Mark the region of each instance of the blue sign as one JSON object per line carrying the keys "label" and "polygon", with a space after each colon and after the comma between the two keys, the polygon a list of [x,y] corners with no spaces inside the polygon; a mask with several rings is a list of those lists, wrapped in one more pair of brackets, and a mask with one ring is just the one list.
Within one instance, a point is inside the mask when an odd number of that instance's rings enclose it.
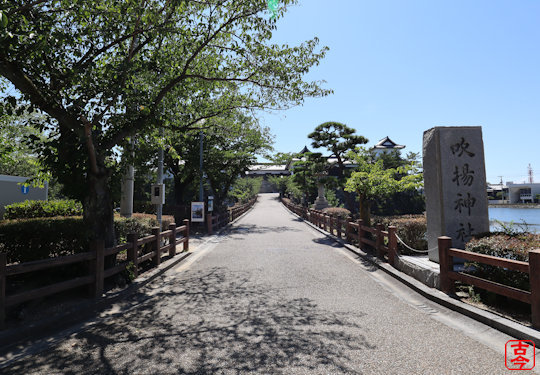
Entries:
{"label": "blue sign", "polygon": [[22,185],[21,188],[21,189],[22,194],[26,194],[24,195],[28,194],[29,190],[29,186]]}

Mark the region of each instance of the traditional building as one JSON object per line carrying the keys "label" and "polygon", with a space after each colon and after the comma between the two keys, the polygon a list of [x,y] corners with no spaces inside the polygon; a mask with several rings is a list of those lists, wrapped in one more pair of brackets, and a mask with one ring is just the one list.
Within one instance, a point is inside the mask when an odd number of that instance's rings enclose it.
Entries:
{"label": "traditional building", "polygon": [[406,145],[401,145],[397,144],[393,141],[387,136],[379,141],[376,145],[371,148],[371,152],[372,151],[377,155],[381,154],[379,153],[390,152],[396,150],[400,150],[406,147],[404,146]]}
{"label": "traditional building", "polygon": [[270,193],[277,192],[276,187],[269,183],[268,178],[270,176],[287,176],[292,173],[287,169],[287,165],[271,164],[257,164],[249,167],[246,173],[246,177],[261,177],[263,178],[260,191],[262,193]]}

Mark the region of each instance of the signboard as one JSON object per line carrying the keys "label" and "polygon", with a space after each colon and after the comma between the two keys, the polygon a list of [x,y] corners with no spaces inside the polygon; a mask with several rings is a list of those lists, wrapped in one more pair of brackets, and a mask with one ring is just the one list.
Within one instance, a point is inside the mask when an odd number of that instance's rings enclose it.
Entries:
{"label": "signboard", "polygon": [[208,196],[208,212],[213,212],[213,205],[214,197],[212,196]]}
{"label": "signboard", "polygon": [[204,202],[191,202],[191,222],[205,222],[204,217],[205,209]]}
{"label": "signboard", "polygon": [[29,186],[21,185],[21,190],[22,194],[26,195],[27,194],[29,193]]}
{"label": "signboard", "polygon": [[151,203],[154,204],[164,204],[165,202],[164,184],[153,184],[151,188]]}

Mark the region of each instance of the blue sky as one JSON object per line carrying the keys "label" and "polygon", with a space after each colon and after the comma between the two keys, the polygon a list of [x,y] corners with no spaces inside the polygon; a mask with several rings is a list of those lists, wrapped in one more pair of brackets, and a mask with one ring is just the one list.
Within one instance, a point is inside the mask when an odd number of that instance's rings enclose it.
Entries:
{"label": "blue sky", "polygon": [[462,0],[419,0],[335,1],[305,0],[288,10],[284,18],[278,20],[278,28],[274,35],[274,43],[296,44],[317,36],[321,44],[331,47],[327,57],[308,74],[307,79],[327,81],[326,87],[334,90],[334,94],[326,98],[308,99],[303,106],[281,112],[261,115],[262,124],[269,127],[275,136],[276,151],[298,151],[305,145],[311,146],[307,134],[324,121],[340,121],[352,127],[370,140],[370,146],[386,136],[407,147],[405,151],[422,152],[422,133],[433,126],[482,126],[483,131],[487,178],[489,182],[508,181],[520,182],[526,179],[528,163],[532,164],[536,183],[540,181],[540,2],[535,0],[504,1]]}

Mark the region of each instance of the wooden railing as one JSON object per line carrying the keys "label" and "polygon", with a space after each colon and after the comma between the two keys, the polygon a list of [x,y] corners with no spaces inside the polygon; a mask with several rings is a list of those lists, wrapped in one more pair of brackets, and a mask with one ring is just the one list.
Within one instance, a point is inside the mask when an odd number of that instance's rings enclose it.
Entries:
{"label": "wooden railing", "polygon": [[[452,241],[450,237],[443,236],[438,238],[438,244],[440,271],[440,287],[442,291],[448,294],[455,294],[455,281],[459,281],[501,295],[530,304],[531,306],[531,318],[533,327],[540,328],[540,250],[535,250],[529,251],[529,262],[520,261],[508,259],[452,248]],[[523,290],[508,286],[462,272],[458,272],[454,271],[454,257],[474,262],[503,268],[509,270],[518,271],[529,275],[530,291]]]}
{"label": "wooden railing", "polygon": [[378,224],[374,227],[363,225],[363,221],[359,220],[352,222],[331,216],[321,211],[310,209],[282,200],[283,204],[290,210],[305,220],[309,221],[319,228],[324,230],[350,243],[356,243],[361,250],[367,245],[376,251],[379,258],[384,259],[386,258],[391,265],[394,265],[397,257],[397,239],[395,226],[389,226],[387,230],[384,230],[384,225]]}
{"label": "wooden railing", "polygon": [[[168,231],[160,232],[159,228],[152,228],[152,235],[140,238],[134,233],[127,235],[127,243],[110,248],[104,248],[104,241],[93,241],[88,252],[65,256],[10,265],[6,265],[7,258],[5,253],[0,253],[0,328],[4,327],[6,315],[6,309],[27,301],[47,296],[86,285],[91,296],[100,297],[103,293],[105,279],[128,269],[132,272],[134,277],[138,276],[138,265],[147,260],[152,259],[153,266],[158,266],[164,253],[173,258],[176,254],[176,246],[183,243],[183,251],[187,251],[189,247],[189,220],[183,220],[183,226],[177,227],[175,223],[170,223]],[[7,277],[25,274],[36,271],[46,270],[75,263],[88,263],[88,273],[72,279],[10,295],[6,295]],[[105,268],[105,257],[115,255],[122,251],[126,251],[126,261],[109,268]],[[142,248],[146,244],[150,244],[151,251],[143,254]],[[183,234],[182,238],[177,239],[177,234]],[[164,246],[165,239],[169,240]]]}
{"label": "wooden railing", "polygon": [[255,203],[257,200],[257,196],[250,201],[248,203],[230,208],[228,208],[226,212],[216,215],[208,214],[206,222],[207,222],[207,231],[209,235],[216,231],[225,226],[229,223],[235,221],[239,217],[249,210]]}

